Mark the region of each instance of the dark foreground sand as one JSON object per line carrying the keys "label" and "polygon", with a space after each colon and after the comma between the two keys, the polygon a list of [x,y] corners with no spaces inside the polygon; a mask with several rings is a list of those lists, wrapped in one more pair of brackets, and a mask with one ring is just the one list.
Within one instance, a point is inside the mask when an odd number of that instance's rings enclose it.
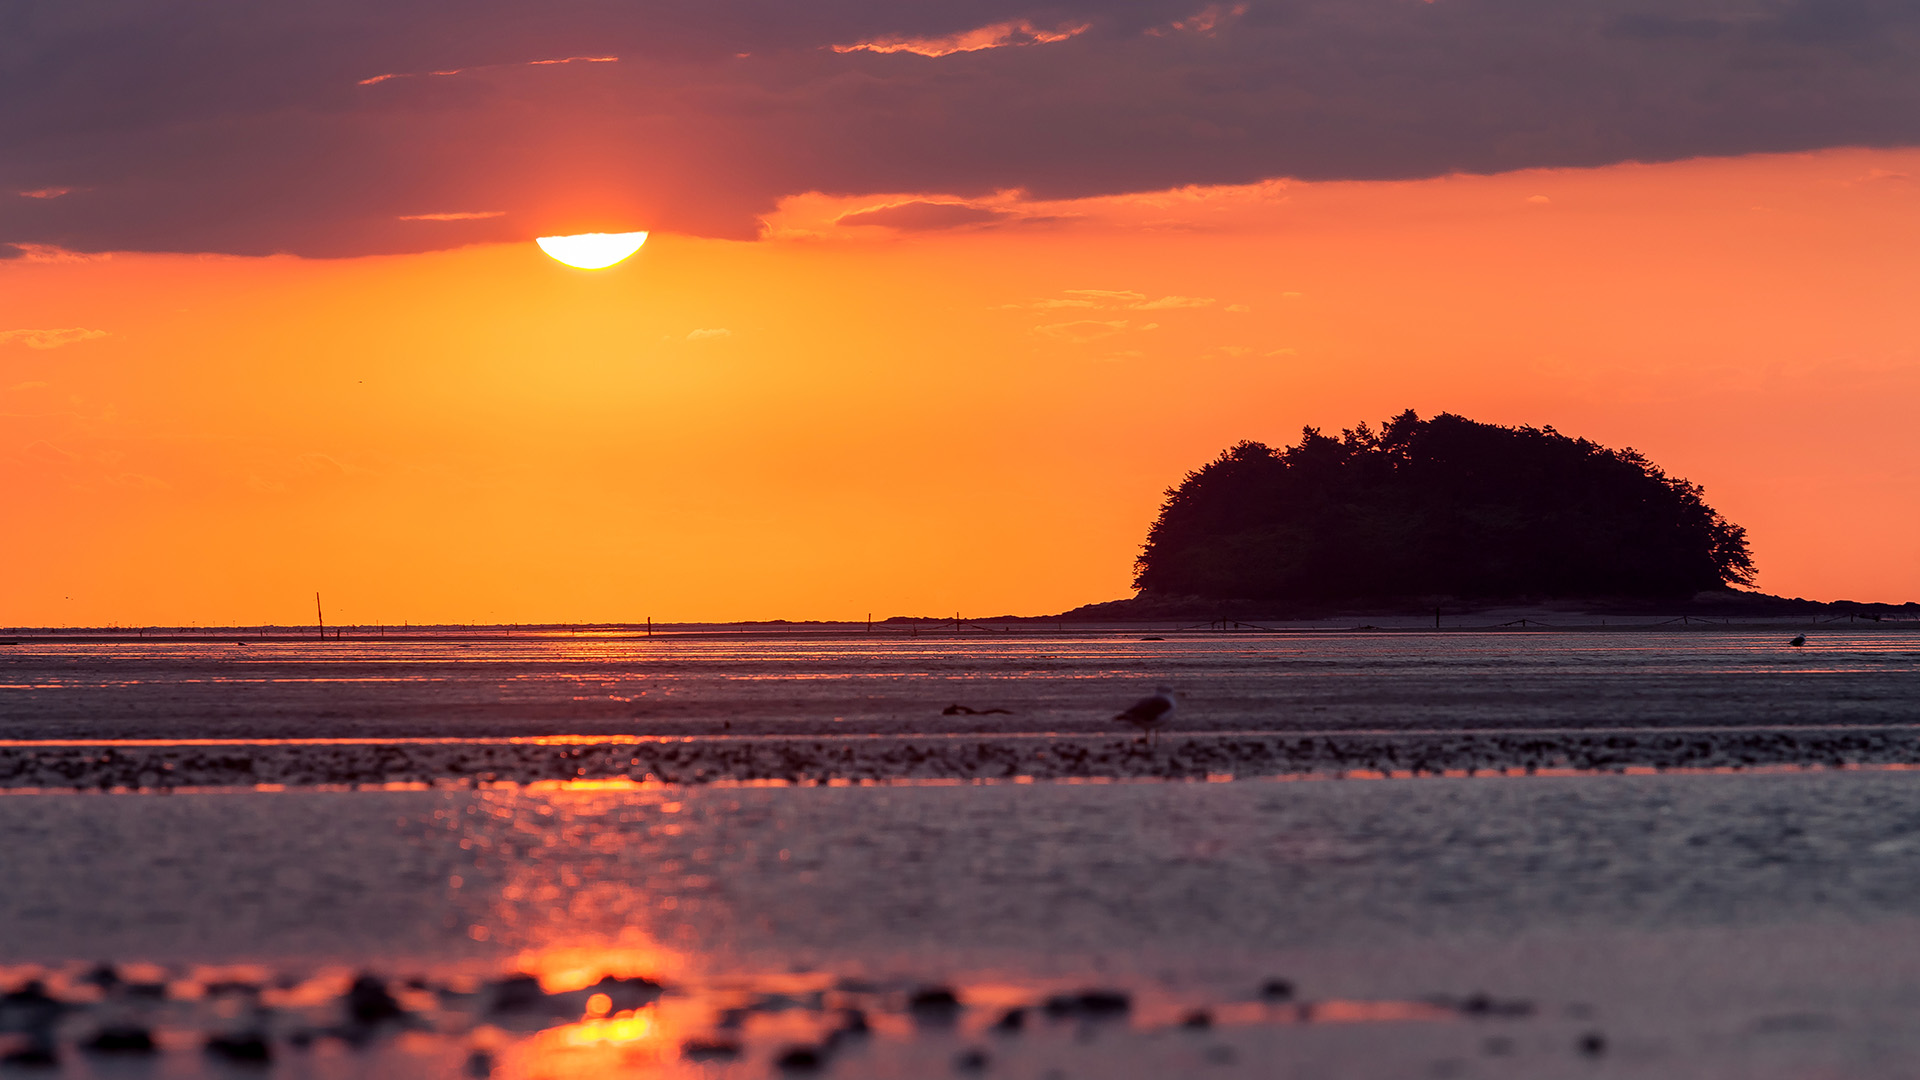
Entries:
{"label": "dark foreground sand", "polygon": [[579,738],[464,740],[95,743],[0,745],[0,789],[143,790],[254,785],[351,786],[403,783],[457,784],[621,779],[679,784],[774,781],[801,784],[919,780],[1223,779],[1294,775],[1384,775],[1532,772],[1920,765],[1920,727],[1495,732],[1160,735],[1151,745],[1136,737],[1016,735],[683,738],[610,740]]}

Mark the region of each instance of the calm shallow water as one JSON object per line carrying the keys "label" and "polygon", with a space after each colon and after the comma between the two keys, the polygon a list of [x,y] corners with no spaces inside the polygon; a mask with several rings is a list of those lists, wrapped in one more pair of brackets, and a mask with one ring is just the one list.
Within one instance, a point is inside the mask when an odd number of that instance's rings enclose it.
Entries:
{"label": "calm shallow water", "polygon": [[[939,638],[890,635],[699,635],[606,639],[568,636],[424,641],[269,639],[243,645],[143,641],[64,645],[35,638],[0,649],[0,739],[508,736],[563,734],[925,733],[936,731],[1102,731],[1116,710],[1162,681],[1181,691],[1180,730],[1368,730],[1913,723],[1920,720],[1920,631],[1889,629],[1819,632],[1807,649],[1788,649],[1785,631],[1695,630],[1170,635],[1164,642],[1111,634]],[[951,704],[1006,713],[945,717]]]}
{"label": "calm shallow water", "polygon": [[[135,1017],[161,1034],[163,1075],[224,1074],[198,1048],[208,1033],[251,1023],[269,1036],[280,1075],[453,1075],[481,1048],[494,1076],[779,1075],[773,1059],[793,1045],[815,1045],[855,1007],[874,1030],[831,1055],[834,1076],[950,1076],[956,1056],[978,1048],[996,1076],[1463,1075],[1898,1076],[1920,1055],[1920,776],[1909,773],[1756,776],[1650,776],[1078,785],[53,795],[0,797],[0,948],[11,983],[41,976],[59,997],[100,997],[76,979],[97,960],[169,986],[164,1002],[113,997],[68,1015],[57,1037],[75,1076],[118,1066],[71,1049],[109,1016]],[[360,970],[387,978],[412,1020],[356,1033],[342,1025],[342,992]],[[618,1020],[592,1021],[587,997],[602,977],[657,979],[665,993]],[[490,1009],[490,984],[517,970],[538,976],[556,996],[530,1012]],[[1092,986],[1130,995],[1125,1014],[1046,1016],[1047,997]],[[952,988],[961,1005],[950,1017],[914,1013],[909,995],[931,984]],[[690,1060],[688,1042],[738,1043],[736,1059]],[[1017,1005],[1034,1007],[1020,1035],[986,1030]],[[1292,1000],[1267,1002],[1258,989],[1275,976],[1293,983]],[[1208,1031],[1180,1026],[1202,1008],[1216,1021]],[[1605,1040],[1597,1058],[1579,1050],[1589,1034]]]}

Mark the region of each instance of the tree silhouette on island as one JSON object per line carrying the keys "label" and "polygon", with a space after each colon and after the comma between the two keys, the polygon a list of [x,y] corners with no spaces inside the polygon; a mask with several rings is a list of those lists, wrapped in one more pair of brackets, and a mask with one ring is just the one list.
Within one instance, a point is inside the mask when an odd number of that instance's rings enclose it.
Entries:
{"label": "tree silhouette on island", "polygon": [[1241,441],[1170,490],[1135,567],[1140,600],[1252,601],[1273,610],[1432,605],[1443,601],[1546,600],[1685,601],[1700,593],[1751,584],[1754,568],[1743,528],[1725,520],[1704,501],[1701,487],[1668,475],[1635,450],[1615,450],[1544,427],[1506,427],[1444,413],[1426,421],[1408,409],[1375,432],[1363,423],[1335,438],[1306,427],[1299,443],[1277,451],[1260,443]]}

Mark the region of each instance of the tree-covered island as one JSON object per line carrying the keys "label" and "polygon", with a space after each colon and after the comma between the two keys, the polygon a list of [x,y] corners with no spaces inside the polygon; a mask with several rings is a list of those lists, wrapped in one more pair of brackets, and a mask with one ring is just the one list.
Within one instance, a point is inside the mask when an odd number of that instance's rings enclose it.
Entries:
{"label": "tree-covered island", "polygon": [[1425,421],[1409,409],[1376,431],[1363,423],[1335,438],[1306,427],[1299,443],[1277,451],[1256,441],[1237,444],[1169,490],[1135,567],[1141,598],[1253,601],[1272,608],[1382,607],[1455,601],[1599,599],[1676,600],[1751,582],[1754,568],[1743,528],[1725,520],[1704,501],[1701,487],[1665,473],[1634,449],[1618,450],[1542,428],[1491,425],[1444,413]]}

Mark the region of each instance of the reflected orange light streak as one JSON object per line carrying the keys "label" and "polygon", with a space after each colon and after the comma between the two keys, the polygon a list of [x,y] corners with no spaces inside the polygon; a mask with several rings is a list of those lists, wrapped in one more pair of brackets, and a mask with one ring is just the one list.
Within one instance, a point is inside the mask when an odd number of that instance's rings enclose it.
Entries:
{"label": "reflected orange light streak", "polygon": [[656,1007],[652,1006],[606,1018],[591,1018],[543,1030],[508,1050],[507,1059],[517,1065],[513,1072],[533,1080],[585,1080],[624,1074],[636,1069],[655,1068],[677,1057],[677,1044],[662,1025]]}
{"label": "reflected orange light streak", "polygon": [[618,1016],[587,1019],[558,1029],[568,1045],[579,1046],[613,1043],[633,1043],[654,1035],[655,1025],[651,1007],[634,1012],[624,1012]]}

